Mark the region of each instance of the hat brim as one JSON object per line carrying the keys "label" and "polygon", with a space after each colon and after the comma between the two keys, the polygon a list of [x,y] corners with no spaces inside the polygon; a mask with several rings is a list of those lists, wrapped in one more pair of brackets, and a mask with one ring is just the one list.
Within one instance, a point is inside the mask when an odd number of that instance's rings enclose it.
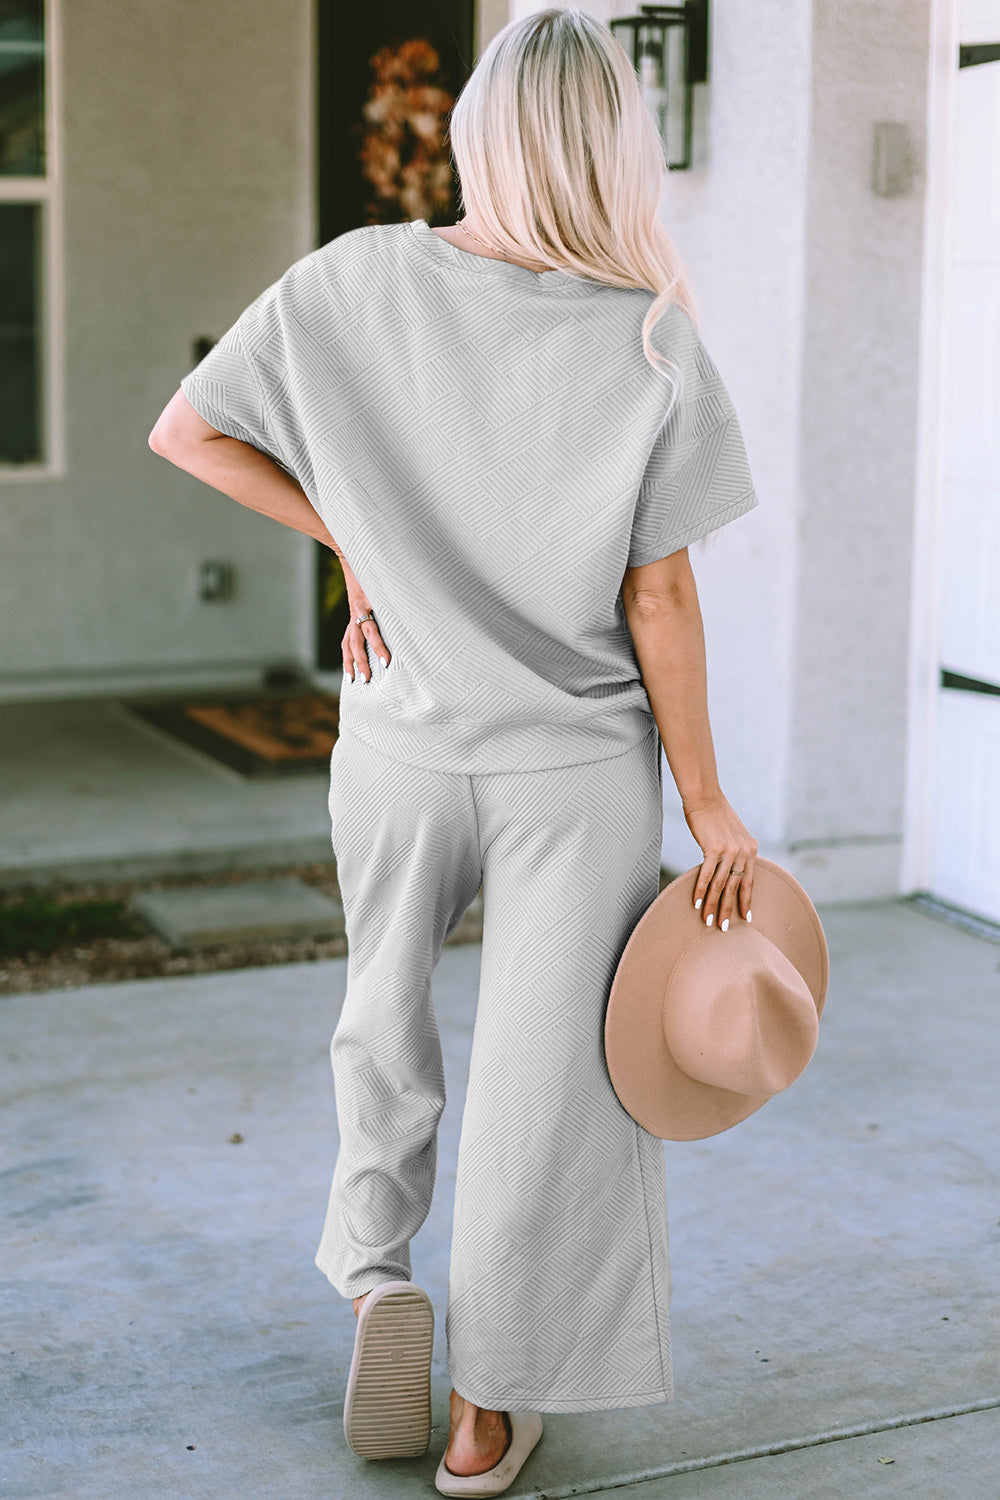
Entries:
{"label": "hat brim", "polygon": [[[605,1056],[614,1089],[624,1107],[643,1128],[662,1139],[697,1140],[723,1132],[761,1108],[773,1095],[750,1097],[695,1080],[681,1069],[667,1046],[662,1023],[664,995],[676,960],[692,941],[725,941],[725,936],[707,927],[692,903],[700,864],[680,875],[657,896],[637,923],[621,956],[610,990],[604,1029]],[[801,974],[821,1016],[828,990],[829,960],[826,938],[815,907],[799,882],[779,864],[759,856],[755,862],[752,906],[754,927],[778,947]]]}

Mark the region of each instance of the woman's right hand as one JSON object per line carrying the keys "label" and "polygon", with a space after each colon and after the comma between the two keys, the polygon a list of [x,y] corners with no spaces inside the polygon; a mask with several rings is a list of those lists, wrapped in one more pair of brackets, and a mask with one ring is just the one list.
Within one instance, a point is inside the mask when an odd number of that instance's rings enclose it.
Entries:
{"label": "woman's right hand", "polygon": [[758,843],[750,834],[721,791],[699,803],[683,805],[686,822],[704,857],[694,890],[694,902],[707,926],[715,923],[719,930],[726,931],[735,909],[746,921],[751,921],[751,898]]}
{"label": "woman's right hand", "polygon": [[[342,652],[345,680],[365,682],[370,680],[370,670],[365,643],[371,646],[385,668],[391,659],[389,651],[382,638],[377,621],[364,619],[371,611],[370,601],[343,555],[337,552],[344,575],[351,618],[342,640]],[[356,624],[359,618],[363,619],[362,625]]]}

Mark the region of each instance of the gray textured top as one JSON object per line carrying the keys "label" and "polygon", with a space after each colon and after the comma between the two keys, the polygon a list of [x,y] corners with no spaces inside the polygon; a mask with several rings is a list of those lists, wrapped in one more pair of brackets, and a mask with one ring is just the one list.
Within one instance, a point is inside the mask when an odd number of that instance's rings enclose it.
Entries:
{"label": "gray textured top", "polygon": [[653,346],[680,367],[681,395],[665,423],[673,386],[645,359],[640,332],[652,291],[612,287],[562,270],[539,272],[458,249],[417,221],[353,228],[303,257],[260,294],[180,385],[191,405],[217,430],[267,452],[296,477],[365,589],[392,659],[384,670],[369,646],[370,683],[346,682],[341,697],[341,727],[394,758],[456,773],[537,769],[620,755],[650,731],[653,719],[619,595],[625,568],[664,558],[757,505],[734,405],[689,318],[675,303],[653,328]]}

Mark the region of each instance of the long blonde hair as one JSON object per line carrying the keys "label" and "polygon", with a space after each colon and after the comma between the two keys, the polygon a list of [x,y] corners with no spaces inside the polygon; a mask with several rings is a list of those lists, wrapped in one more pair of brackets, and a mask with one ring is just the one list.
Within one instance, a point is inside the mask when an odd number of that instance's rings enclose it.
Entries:
{"label": "long blonde hair", "polygon": [[657,216],[667,168],[663,144],[643,97],[636,69],[610,29],[576,6],[545,8],[508,23],[484,47],[450,114],[449,135],[463,206],[495,247],[538,269],[560,269],[618,287],[645,288],[656,294],[642,324],[643,349],[649,362],[676,386],[668,371],[676,368],[651,345],[651,328],[675,300],[698,326],[695,302],[681,259]]}

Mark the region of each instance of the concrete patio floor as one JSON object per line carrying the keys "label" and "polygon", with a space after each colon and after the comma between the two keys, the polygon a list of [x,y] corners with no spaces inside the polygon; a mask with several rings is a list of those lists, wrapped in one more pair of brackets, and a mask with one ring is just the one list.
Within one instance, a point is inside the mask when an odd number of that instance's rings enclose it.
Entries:
{"label": "concrete patio floor", "polygon": [[58,879],[78,882],[127,879],[285,865],[330,858],[329,772],[253,779],[244,776],[133,714],[116,698],[0,703],[0,889]]}
{"label": "concrete patio floor", "polygon": [[[337,1142],[328,1046],[345,986],[346,960],[46,992],[2,999],[5,1072],[2,1130],[4,1245],[2,1494],[10,1500],[181,1497],[185,1500],[401,1500],[429,1494],[448,1428],[444,1322],[455,1158],[481,955],[478,945],[445,949],[433,979],[449,1084],[434,1206],[413,1247],[415,1278],[435,1299],[434,1436],[425,1458],[369,1463],[344,1445],[341,1409],[355,1326],[351,1310],[313,1265]],[[818,1051],[804,1076],[747,1122],[710,1141],[666,1145],[674,1296],[675,1402],[643,1409],[546,1416],[544,1437],[508,1495],[546,1499],[613,1490],[645,1500],[913,1497],[996,1500],[1000,1467],[1000,1028],[1000,947],[896,901],[820,908],[831,951],[831,983]]]}

